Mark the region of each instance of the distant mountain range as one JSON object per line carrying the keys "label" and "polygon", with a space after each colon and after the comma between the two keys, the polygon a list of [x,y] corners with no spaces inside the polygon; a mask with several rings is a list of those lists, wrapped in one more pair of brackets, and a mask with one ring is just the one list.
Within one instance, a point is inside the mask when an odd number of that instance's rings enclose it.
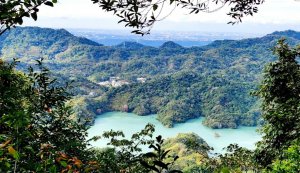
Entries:
{"label": "distant mountain range", "polygon": [[114,30],[104,30],[82,29],[67,29],[76,36],[86,37],[87,38],[107,46],[112,46],[117,45],[123,42],[134,42],[142,44],[148,46],[159,47],[165,42],[171,40],[180,45],[184,47],[201,46],[206,45],[210,43],[215,40],[231,39],[236,40],[257,36],[261,36],[263,34],[255,34],[255,35],[248,33],[219,32],[191,32],[169,31],[156,31],[142,37],[139,35],[131,34],[130,31]]}
{"label": "distant mountain range", "polygon": [[[279,38],[286,37],[291,46],[300,43],[300,33],[292,30],[272,33],[263,37],[238,40],[225,40],[215,41],[205,46],[185,48],[173,42],[167,42],[158,47],[147,46],[134,42],[125,42],[115,46],[105,46],[85,38],[75,36],[63,29],[58,30],[32,27],[18,27],[0,36],[0,44],[1,58],[8,60],[15,58],[21,61],[20,69],[33,64],[35,59],[43,57],[47,66],[54,72],[56,76],[64,80],[76,80],[77,87],[72,90],[76,96],[70,103],[76,107],[77,116],[91,118],[104,112],[116,110],[134,112],[141,115],[157,113],[160,121],[165,125],[171,127],[175,123],[202,116],[206,116],[205,125],[215,128],[235,128],[239,125],[256,125],[260,123],[259,102],[256,98],[249,95],[250,91],[255,89],[261,77],[263,68],[267,63],[275,60],[271,50]],[[98,85],[101,82],[111,82],[115,80],[125,85],[115,88]]]}

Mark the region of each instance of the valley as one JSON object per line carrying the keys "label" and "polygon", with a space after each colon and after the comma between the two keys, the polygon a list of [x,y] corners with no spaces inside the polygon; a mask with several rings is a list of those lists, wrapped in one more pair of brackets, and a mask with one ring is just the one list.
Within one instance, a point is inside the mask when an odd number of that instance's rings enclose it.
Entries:
{"label": "valley", "polygon": [[[203,124],[212,128],[237,128],[241,126],[255,126],[263,123],[260,118],[259,101],[255,96],[249,94],[255,90],[260,79],[264,65],[273,60],[274,56],[270,50],[275,44],[279,38],[286,37],[291,46],[299,43],[300,33],[292,31],[275,32],[262,37],[238,40],[227,40],[215,41],[205,46],[187,48],[170,41],[163,44],[159,47],[146,46],[135,42],[127,42],[114,46],[106,46],[82,37],[77,37],[63,29],[58,30],[33,27],[19,27],[1,35],[0,42],[1,58],[5,60],[16,58],[20,62],[18,67],[24,71],[38,59],[43,58],[44,63],[62,83],[66,81],[73,81],[73,86],[69,91],[75,96],[68,103],[74,107],[74,116],[84,121],[88,121],[92,125],[96,117],[106,112],[119,111],[132,112],[139,115],[146,115],[157,114],[159,120],[165,127],[172,127],[177,123],[183,123],[193,118],[205,117]],[[121,79],[115,88],[112,84],[104,85],[113,78]],[[137,81],[142,78],[144,82]]]}
{"label": "valley", "polygon": [[89,1],[27,0],[0,0],[0,172],[65,173],[222,173],[300,173],[300,22],[296,17],[300,7],[298,0],[291,1],[237,0],[222,0],[186,1],[182,0],[132,1],[93,0]]}

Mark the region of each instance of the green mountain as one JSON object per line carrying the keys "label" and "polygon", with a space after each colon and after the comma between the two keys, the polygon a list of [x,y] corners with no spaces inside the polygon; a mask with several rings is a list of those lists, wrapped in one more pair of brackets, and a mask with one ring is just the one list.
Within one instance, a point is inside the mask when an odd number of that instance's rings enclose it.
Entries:
{"label": "green mountain", "polygon": [[33,63],[33,60],[43,57],[46,65],[62,80],[75,80],[75,87],[71,90],[76,96],[70,104],[76,105],[77,116],[93,119],[96,115],[104,112],[117,110],[133,112],[142,115],[157,113],[160,121],[165,125],[171,127],[176,123],[201,116],[206,116],[205,124],[210,127],[217,128],[236,128],[240,125],[256,125],[260,122],[259,101],[248,93],[256,88],[261,76],[264,65],[274,59],[271,49],[280,37],[286,37],[291,46],[300,42],[300,33],[293,31],[274,32],[263,37],[239,40],[228,40],[216,41],[206,46],[185,48],[173,42],[167,42],[158,48],[146,46],[136,43],[128,42],[115,46],[105,46],[84,38],[76,37],[65,30],[59,30],[31,27],[13,29],[0,37],[0,44],[1,58],[8,60],[16,58],[21,61],[19,68],[23,68]]}

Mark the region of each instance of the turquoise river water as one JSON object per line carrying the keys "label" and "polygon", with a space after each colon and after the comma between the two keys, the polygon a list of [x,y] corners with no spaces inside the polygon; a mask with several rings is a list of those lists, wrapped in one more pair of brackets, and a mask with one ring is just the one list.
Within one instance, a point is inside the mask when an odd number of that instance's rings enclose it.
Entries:
{"label": "turquoise river water", "polygon": [[[255,148],[255,143],[261,139],[261,136],[257,132],[257,127],[240,127],[237,129],[212,129],[202,125],[203,118],[193,119],[181,124],[177,124],[172,128],[166,128],[156,119],[156,115],[144,116],[138,116],[132,113],[116,112],[108,112],[97,117],[94,125],[90,128],[88,132],[90,137],[100,135],[105,131],[109,131],[110,129],[123,131],[126,137],[130,137],[134,133],[139,131],[144,128],[147,123],[155,124],[155,131],[154,136],[161,135],[163,138],[174,137],[179,133],[188,133],[193,132],[197,134],[205,140],[210,146],[214,148],[214,152],[221,153],[225,152],[222,149],[232,143],[236,143],[243,147],[251,149]],[[103,139],[90,143],[94,146],[101,147],[106,147],[108,141]],[[220,137],[215,137],[217,133]]]}

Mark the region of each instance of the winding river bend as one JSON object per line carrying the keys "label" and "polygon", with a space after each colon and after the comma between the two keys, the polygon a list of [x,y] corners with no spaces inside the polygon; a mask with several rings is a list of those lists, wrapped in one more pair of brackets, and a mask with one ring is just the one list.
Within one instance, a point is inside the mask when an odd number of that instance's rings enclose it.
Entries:
{"label": "winding river bend", "polygon": [[[255,143],[261,139],[261,136],[257,132],[257,127],[241,127],[237,129],[213,129],[206,127],[202,125],[203,118],[201,118],[190,120],[185,123],[175,125],[173,128],[166,128],[156,119],[156,115],[144,116],[138,116],[132,113],[116,112],[110,112],[101,115],[96,118],[95,123],[88,131],[90,137],[97,135],[101,135],[105,131],[109,131],[110,129],[123,131],[126,137],[130,137],[134,133],[139,131],[144,128],[147,123],[155,124],[155,131],[154,136],[161,135],[163,138],[174,137],[179,133],[188,133],[193,132],[197,134],[205,140],[210,146],[214,148],[214,152],[223,153],[224,151],[222,149],[232,143],[236,143],[245,148],[252,149],[255,147]],[[99,141],[91,143],[93,146],[102,147],[106,147],[107,140],[100,139]]]}

